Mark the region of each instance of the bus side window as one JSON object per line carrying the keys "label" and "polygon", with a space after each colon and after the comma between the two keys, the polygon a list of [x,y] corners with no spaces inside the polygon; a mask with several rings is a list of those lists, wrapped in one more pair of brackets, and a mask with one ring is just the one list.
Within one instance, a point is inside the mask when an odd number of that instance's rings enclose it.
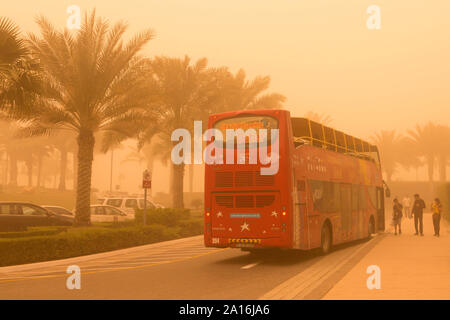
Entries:
{"label": "bus side window", "polygon": [[313,145],[319,147],[323,147],[323,143],[324,139],[323,135],[322,126],[321,124],[311,121],[310,122],[312,135],[313,137]]}
{"label": "bus side window", "polygon": [[346,144],[345,140],[345,136],[344,136],[343,132],[337,131],[335,131],[336,139],[337,151],[343,153],[345,152]]}
{"label": "bus side window", "polygon": [[306,189],[306,184],[304,180],[297,180],[297,192],[304,192]]}

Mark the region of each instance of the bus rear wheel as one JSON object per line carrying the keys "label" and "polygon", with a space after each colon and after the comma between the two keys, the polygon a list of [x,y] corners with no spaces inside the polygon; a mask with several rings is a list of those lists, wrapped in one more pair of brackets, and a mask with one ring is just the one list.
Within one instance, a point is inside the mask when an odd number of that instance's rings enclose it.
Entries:
{"label": "bus rear wheel", "polygon": [[332,244],[332,240],[331,229],[329,225],[327,224],[326,224],[322,227],[321,238],[321,248],[322,254],[328,254],[331,250]]}

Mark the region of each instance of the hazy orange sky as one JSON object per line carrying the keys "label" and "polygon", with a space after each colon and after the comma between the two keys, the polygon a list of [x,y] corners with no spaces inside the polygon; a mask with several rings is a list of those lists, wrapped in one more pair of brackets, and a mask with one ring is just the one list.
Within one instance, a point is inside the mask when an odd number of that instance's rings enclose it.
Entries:
{"label": "hazy orange sky", "polygon": [[[328,0],[139,0],[117,1],[98,0],[92,1],[77,0],[67,1],[47,0],[31,1],[2,1],[0,15],[10,17],[26,32],[38,31],[33,18],[40,13],[46,16],[57,26],[64,27],[68,16],[65,9],[72,4],[80,6],[82,10],[96,8],[98,13],[113,22],[122,19],[129,22],[132,33],[147,28],[153,28],[158,36],[145,49],[146,55],[190,56],[195,59],[207,56],[212,66],[227,66],[234,71],[244,67],[249,76],[270,75],[272,79],[271,90],[282,93],[288,98],[286,106],[295,115],[302,115],[310,110],[328,114],[334,119],[333,126],[364,138],[371,136],[376,130],[397,128],[401,131],[429,120],[444,124],[450,124],[450,0]],[[366,26],[368,5],[377,4],[381,9],[381,30],[369,30]]]}
{"label": "hazy orange sky", "polygon": [[[450,124],[450,0],[425,1],[421,0],[301,0],[139,0],[117,1],[98,0],[92,1],[73,0],[69,1],[49,0],[32,1],[16,0],[1,4],[1,14],[14,20],[26,31],[36,31],[34,17],[39,14],[47,16],[55,25],[63,27],[68,16],[65,9],[73,3],[84,9],[96,8],[99,14],[113,21],[122,19],[129,22],[131,32],[151,27],[158,35],[146,48],[146,55],[190,56],[194,58],[207,57],[213,66],[225,65],[235,70],[242,67],[252,76],[261,74],[272,76],[272,90],[280,92],[287,96],[287,108],[299,116],[310,110],[332,115],[334,126],[357,135],[368,136],[378,129],[398,127],[402,130],[418,122],[433,121]],[[381,30],[370,30],[366,28],[367,8],[371,3],[381,7]]]}

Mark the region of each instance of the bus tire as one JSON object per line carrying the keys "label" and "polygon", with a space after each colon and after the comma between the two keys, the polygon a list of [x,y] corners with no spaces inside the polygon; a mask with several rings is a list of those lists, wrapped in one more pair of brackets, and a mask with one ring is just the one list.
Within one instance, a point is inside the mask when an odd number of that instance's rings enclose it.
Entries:
{"label": "bus tire", "polygon": [[325,223],[322,228],[321,235],[321,250],[322,254],[326,255],[327,254],[331,251],[332,245],[332,235],[331,226],[328,224],[330,223]]}
{"label": "bus tire", "polygon": [[376,233],[375,232],[375,221],[373,216],[371,216],[369,220],[368,229],[368,238],[370,238],[372,234]]}

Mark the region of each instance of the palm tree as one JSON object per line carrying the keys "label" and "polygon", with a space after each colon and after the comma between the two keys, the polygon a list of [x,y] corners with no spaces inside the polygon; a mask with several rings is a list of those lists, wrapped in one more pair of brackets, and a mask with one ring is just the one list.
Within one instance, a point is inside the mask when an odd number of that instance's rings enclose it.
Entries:
{"label": "palm tree", "polygon": [[8,185],[15,187],[18,183],[18,169],[19,153],[22,148],[17,140],[16,134],[18,127],[15,122],[2,120],[0,123],[0,146],[2,150],[6,153],[7,157],[7,168],[9,172],[9,178]]}
{"label": "palm tree", "polygon": [[[186,56],[182,59],[163,57],[156,57],[147,63],[149,77],[154,94],[155,104],[151,105],[147,112],[157,119],[156,132],[155,127],[145,128],[140,135],[140,146],[148,143],[156,134],[160,142],[156,142],[155,146],[163,155],[164,160],[168,160],[172,147],[178,143],[171,141],[172,132],[177,129],[186,129],[193,132],[193,120],[204,118],[203,114],[211,105],[213,93],[207,67],[207,59],[200,59],[192,65],[190,58]],[[173,208],[184,208],[183,195],[183,184],[185,164],[172,164],[172,197]]]}
{"label": "palm tree", "polygon": [[259,76],[250,81],[246,79],[245,71],[241,69],[234,75],[225,68],[218,68],[210,71],[211,75],[214,79],[217,91],[216,100],[211,111],[214,113],[240,110],[269,109],[282,108],[286,98],[282,95],[278,93],[264,93],[269,88],[271,80],[269,76]]}
{"label": "palm tree", "polygon": [[1,17],[0,20],[0,72],[4,72],[10,68],[16,62],[21,59],[25,57],[28,53],[25,42],[20,36],[20,28],[9,19],[5,17]]}
{"label": "palm tree", "polygon": [[389,131],[382,130],[371,137],[372,142],[377,145],[380,151],[380,155],[382,168],[386,175],[387,182],[391,182],[392,176],[396,171],[400,160],[401,153],[399,147],[403,138],[402,136],[396,133],[395,130]]}
{"label": "palm tree", "polygon": [[52,136],[50,140],[52,146],[59,151],[59,167],[60,171],[59,176],[58,190],[62,191],[66,190],[66,179],[68,163],[68,155],[70,152],[74,152],[75,147],[76,143],[76,138],[75,134],[71,131],[64,131],[60,130],[57,134]]}
{"label": "palm tree", "polygon": [[305,115],[305,117],[313,121],[320,123],[324,125],[330,125],[333,120],[332,117],[326,114],[320,114],[313,111],[308,111]]}
{"label": "palm tree", "polygon": [[430,122],[424,126],[416,125],[415,130],[408,130],[408,135],[412,142],[412,146],[416,153],[424,157],[428,168],[428,175],[430,183],[432,183],[434,179],[434,167],[437,156],[440,152],[438,141],[443,138],[440,136],[439,127],[434,124]]}
{"label": "palm tree", "polygon": [[39,63],[30,56],[25,40],[20,37],[20,29],[10,20],[6,18],[0,18],[0,110],[7,111],[11,115],[18,115],[29,112],[42,89],[41,75]]}
{"label": "palm tree", "polygon": [[67,30],[61,31],[55,29],[48,20],[43,17],[36,19],[41,31],[41,36],[31,35],[29,41],[32,52],[40,61],[45,72],[47,87],[46,93],[50,99],[41,104],[29,120],[28,128],[30,135],[47,134],[56,129],[66,129],[73,130],[77,136],[78,154],[77,183],[75,221],[76,225],[88,225],[90,221],[90,202],[92,165],[95,141],[94,134],[99,131],[116,132],[123,132],[140,124],[141,114],[137,108],[142,107],[147,103],[149,90],[143,77],[139,76],[143,60],[138,55],[144,45],[154,37],[151,30],[142,31],[124,45],[122,38],[127,29],[127,25],[121,22],[112,26],[104,19],[96,17],[95,10],[90,14],[86,13],[80,30],[73,32]]}
{"label": "palm tree", "polygon": [[42,171],[44,166],[43,163],[44,158],[49,157],[53,148],[48,144],[48,140],[41,137],[24,138],[20,139],[20,130],[16,130],[17,137],[14,142],[21,145],[19,149],[15,151],[16,156],[19,161],[24,161],[27,168],[28,180],[28,186],[32,188],[33,182],[33,167],[36,166],[37,168],[37,173],[36,186],[40,188],[42,181]]}
{"label": "palm tree", "polygon": [[439,136],[438,140],[436,142],[439,150],[437,156],[438,160],[439,176],[439,180],[444,183],[447,179],[447,173],[446,169],[449,164],[450,156],[450,126],[444,125],[439,125],[437,129]]}

